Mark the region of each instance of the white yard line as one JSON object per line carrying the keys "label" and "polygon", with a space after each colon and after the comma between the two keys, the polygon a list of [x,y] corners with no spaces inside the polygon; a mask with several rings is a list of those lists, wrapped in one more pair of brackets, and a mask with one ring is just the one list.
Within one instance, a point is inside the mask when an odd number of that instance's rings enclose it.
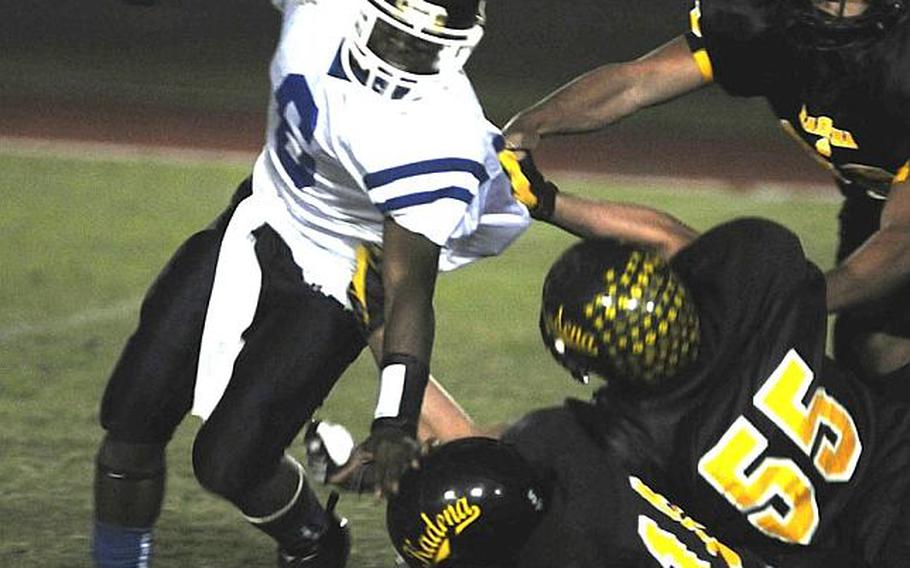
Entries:
{"label": "white yard line", "polygon": [[133,144],[120,144],[82,141],[0,136],[0,154],[24,157],[46,157],[50,155],[70,159],[94,161],[122,161],[153,160],[163,163],[192,164],[203,164],[252,165],[257,154],[249,152],[215,149],[205,149]]}
{"label": "white yard line", "polygon": [[35,323],[19,323],[0,328],[0,344],[11,342],[20,338],[54,334],[74,330],[94,324],[105,323],[134,317],[139,309],[141,298],[132,298],[112,305],[99,307],[83,311],[58,319]]}
{"label": "white yard line", "polygon": [[[120,161],[153,160],[163,163],[190,164],[203,164],[252,165],[256,156],[255,152],[233,151],[229,150],[124,144],[0,136],[0,154],[30,157],[45,157],[50,154],[66,158],[96,161]],[[685,188],[689,190],[738,192],[769,199],[782,199],[795,193],[825,200],[838,201],[840,197],[831,184],[754,180],[745,187],[722,178],[704,177],[677,177],[577,171],[573,170],[554,170],[546,172],[552,179],[658,189]]]}
{"label": "white yard line", "polygon": [[809,183],[801,181],[793,181],[753,179],[746,186],[740,181],[734,182],[728,179],[713,177],[678,177],[565,170],[549,170],[546,175],[557,182],[566,181],[589,184],[599,183],[605,185],[618,186],[648,190],[679,190],[688,192],[711,193],[721,192],[741,194],[750,198],[771,201],[788,199],[797,196],[801,198],[831,202],[839,202],[842,198],[833,183]]}

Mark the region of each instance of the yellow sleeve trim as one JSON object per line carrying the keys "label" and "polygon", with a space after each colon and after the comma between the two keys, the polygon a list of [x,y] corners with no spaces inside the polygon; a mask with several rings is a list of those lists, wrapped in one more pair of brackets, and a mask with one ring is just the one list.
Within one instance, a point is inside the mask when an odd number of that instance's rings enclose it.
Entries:
{"label": "yellow sleeve trim", "polygon": [[706,82],[713,82],[714,77],[713,66],[709,56],[705,49],[699,49],[692,54],[695,61],[703,77]]}
{"label": "yellow sleeve trim", "polygon": [[699,0],[696,0],[693,8],[691,9],[689,14],[690,18],[690,28],[693,34],[697,37],[701,38],[702,36],[700,25],[700,20],[701,16]]}
{"label": "yellow sleeve trim", "polygon": [[900,168],[894,178],[893,183],[902,183],[908,181],[910,178],[910,161],[908,161]]}

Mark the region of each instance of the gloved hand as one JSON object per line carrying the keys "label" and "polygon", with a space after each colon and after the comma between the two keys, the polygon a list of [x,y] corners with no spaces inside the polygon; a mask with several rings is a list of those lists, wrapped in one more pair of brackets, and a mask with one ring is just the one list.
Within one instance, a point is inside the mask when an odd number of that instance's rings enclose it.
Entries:
{"label": "gloved hand", "polygon": [[371,492],[376,490],[375,468],[370,455],[360,446],[356,446],[352,435],[344,426],[326,421],[314,420],[308,426],[304,435],[304,443],[306,454],[306,467],[309,477],[321,483],[332,485],[346,491],[358,493]]}
{"label": "gloved hand", "polygon": [[401,420],[394,418],[378,418],[373,421],[370,435],[362,445],[363,450],[371,456],[374,469],[377,487],[381,495],[394,494],[398,492],[398,483],[401,476],[409,469],[415,469],[419,467],[420,446],[411,430]]}
{"label": "gloved hand", "polygon": [[516,199],[527,207],[532,217],[539,220],[548,221],[552,216],[555,206],[555,201],[558,190],[557,186],[544,178],[542,174],[537,168],[529,151],[521,150],[506,150],[499,151],[498,157],[501,165],[510,180],[513,195]]}
{"label": "gloved hand", "polygon": [[368,339],[372,332],[383,326],[384,320],[384,301],[381,270],[382,270],[382,251],[379,246],[362,242],[356,249],[356,268],[347,289],[347,295],[361,328],[364,337]]}

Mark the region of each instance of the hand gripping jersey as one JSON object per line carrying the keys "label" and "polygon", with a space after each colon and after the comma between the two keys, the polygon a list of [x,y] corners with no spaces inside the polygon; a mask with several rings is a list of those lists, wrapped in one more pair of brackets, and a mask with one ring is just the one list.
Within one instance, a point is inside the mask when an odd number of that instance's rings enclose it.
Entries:
{"label": "hand gripping jersey", "polygon": [[826,323],[824,279],[819,269],[806,259],[795,235],[775,223],[746,218],[723,225],[702,235],[672,260],[673,267],[696,297],[702,333],[701,352],[693,370],[672,391],[642,400],[626,400],[606,388],[597,395],[607,424],[616,424],[620,415],[639,425],[651,441],[637,446],[651,448],[672,496],[684,504],[691,515],[715,529],[717,538],[744,543],[774,565],[791,566],[782,559],[806,549],[843,546],[875,566],[904,566],[892,559],[897,542],[910,542],[905,526],[898,525],[910,509],[910,413],[906,406],[875,398],[855,378],[839,371],[825,355]]}
{"label": "hand gripping jersey", "polygon": [[275,0],[284,15],[281,37],[270,68],[273,94],[269,112],[267,141],[253,172],[254,193],[269,208],[268,221],[289,245],[308,282],[347,305],[346,290],[355,262],[355,246],[360,242],[381,243],[383,219],[389,216],[405,229],[423,235],[441,247],[440,270],[449,270],[485,256],[498,254],[529,225],[527,211],[512,198],[509,183],[495,156],[502,143],[499,131],[485,119],[468,79],[463,73],[430,82],[420,97],[390,99],[378,96],[359,83],[355,66],[350,65],[344,39],[356,21],[358,3],[353,0]]}
{"label": "hand gripping jersey", "polygon": [[905,18],[875,42],[840,50],[817,51],[797,48],[787,35],[778,13],[780,4],[787,0],[697,0],[690,16],[690,30],[685,35],[705,78],[714,80],[733,96],[765,96],[787,132],[795,137],[840,180],[845,193],[866,193],[874,198],[885,199],[892,183],[907,180],[910,169],[910,18]]}

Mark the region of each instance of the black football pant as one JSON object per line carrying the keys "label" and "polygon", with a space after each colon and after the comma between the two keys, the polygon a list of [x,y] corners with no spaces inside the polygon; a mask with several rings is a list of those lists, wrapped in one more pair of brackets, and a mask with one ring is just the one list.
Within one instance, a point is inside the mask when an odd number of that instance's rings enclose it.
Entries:
{"label": "black football pant", "polygon": [[[352,314],[335,301],[306,284],[285,243],[267,224],[254,230],[256,256],[262,272],[262,284],[253,321],[243,334],[244,345],[236,360],[228,387],[210,416],[200,428],[194,444],[194,465],[198,479],[207,488],[240,506],[243,496],[276,471],[287,447],[364,345]],[[102,401],[101,420],[110,440],[118,444],[163,448],[191,407],[202,333],[222,238],[235,207],[251,193],[249,179],[239,187],[229,207],[211,226],[189,238],[170,260],[148,292],[142,305],[139,326],[128,342],[110,378]]]}

